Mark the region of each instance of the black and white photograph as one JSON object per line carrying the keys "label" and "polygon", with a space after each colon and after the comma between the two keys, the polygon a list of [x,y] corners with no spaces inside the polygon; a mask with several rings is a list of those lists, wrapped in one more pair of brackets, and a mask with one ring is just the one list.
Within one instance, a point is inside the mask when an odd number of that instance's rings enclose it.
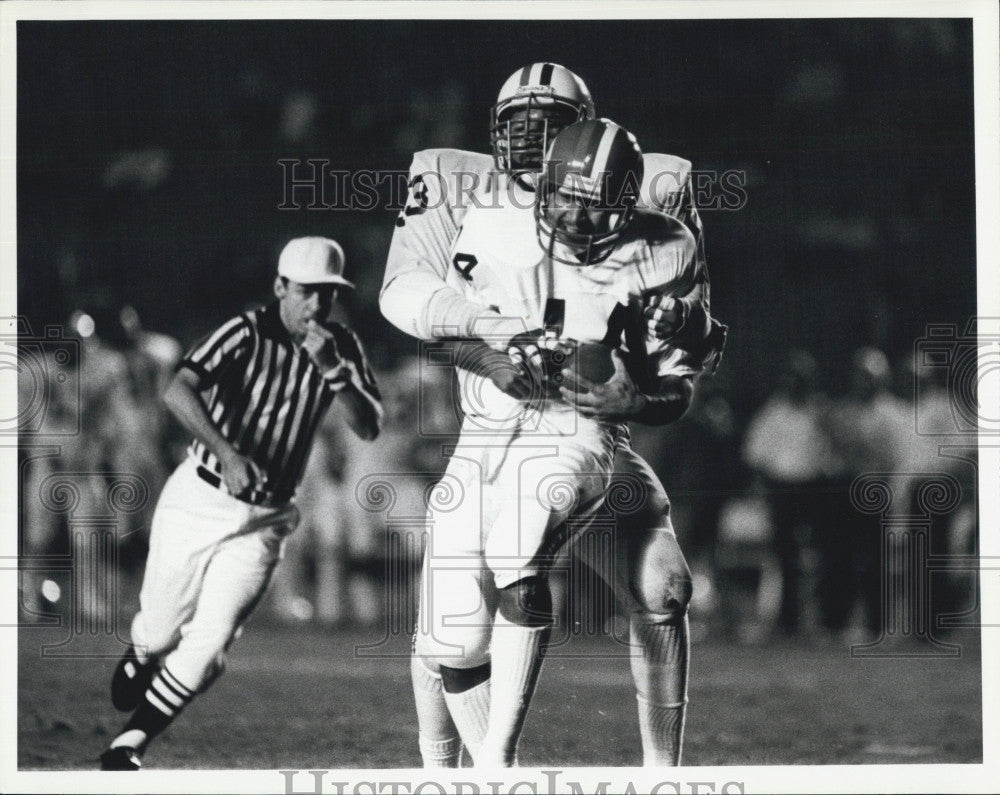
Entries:
{"label": "black and white photograph", "polygon": [[1000,470],[1000,58],[997,9],[989,2],[755,3],[70,3],[0,4],[0,448],[2,452],[0,790],[7,792],[523,793],[992,792],[998,779],[997,475]]}

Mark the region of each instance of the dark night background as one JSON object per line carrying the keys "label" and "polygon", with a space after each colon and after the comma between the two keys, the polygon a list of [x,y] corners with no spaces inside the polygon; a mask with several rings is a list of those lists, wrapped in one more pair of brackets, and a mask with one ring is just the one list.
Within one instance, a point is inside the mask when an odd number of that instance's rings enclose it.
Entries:
{"label": "dark night background", "polygon": [[689,158],[697,170],[744,170],[748,205],[738,212],[702,210],[713,289],[713,312],[732,327],[722,377],[742,388],[733,396],[737,409],[748,410],[771,388],[775,364],[792,345],[810,349],[826,364],[831,388],[851,351],[860,344],[878,344],[894,358],[912,347],[927,322],[964,322],[975,310],[975,221],[971,22],[960,20],[740,20],[589,22],[312,21],[308,22],[20,22],[18,26],[18,308],[34,325],[64,321],[73,309],[134,303],[147,327],[177,335],[185,345],[231,313],[266,296],[278,249],[288,237],[310,233],[342,240],[360,289],[347,308],[381,366],[414,347],[380,318],[376,301],[394,216],[392,211],[277,210],[283,196],[282,158],[326,157],[336,168],[405,169],[414,149],[441,146],[485,150],[489,108],[503,79],[520,65],[541,59],[563,63],[585,78],[602,114],[631,128],[646,151],[666,151]]}

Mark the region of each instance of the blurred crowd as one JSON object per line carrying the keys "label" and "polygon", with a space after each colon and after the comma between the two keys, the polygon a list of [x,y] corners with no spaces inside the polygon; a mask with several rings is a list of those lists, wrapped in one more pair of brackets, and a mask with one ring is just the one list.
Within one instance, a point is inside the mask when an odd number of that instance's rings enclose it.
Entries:
{"label": "blurred crowd", "polygon": [[[917,622],[926,636],[937,617],[974,609],[977,591],[970,573],[943,565],[934,577],[928,558],[952,560],[977,554],[976,481],[976,436],[956,422],[956,397],[939,371],[920,371],[912,351],[901,357],[894,371],[885,352],[871,346],[855,350],[846,373],[825,372],[814,356],[803,350],[790,350],[769,396],[741,422],[723,378],[701,383],[692,408],[676,425],[639,437],[638,446],[662,476],[672,498],[675,526],[700,582],[694,596],[716,628],[752,643],[774,634],[877,640],[885,634],[915,636]],[[936,501],[926,499],[925,489],[938,483],[949,494]],[[904,612],[910,623],[905,627],[892,625]],[[873,488],[887,499],[873,499]]]}
{"label": "blurred crowd", "polygon": [[[700,380],[691,409],[678,423],[660,428],[633,426],[633,444],[660,475],[672,499],[673,521],[696,577],[694,619],[699,628],[755,642],[775,634],[877,637],[885,624],[888,593],[904,593],[905,559],[893,553],[892,545],[912,544],[916,532],[926,533],[927,554],[953,557],[977,553],[975,437],[958,433],[953,395],[938,374],[917,372],[912,355],[901,358],[894,372],[884,352],[867,346],[854,352],[847,373],[830,373],[806,350],[789,351],[769,395],[754,411],[741,412],[725,370]],[[323,423],[298,494],[302,523],[291,537],[268,599],[271,615],[281,620],[373,624],[388,621],[404,635],[412,624],[428,497],[447,465],[446,452],[458,429],[451,372],[410,356],[377,373],[385,400],[385,430],[375,443],[363,443],[346,431],[335,409]],[[21,448],[22,551],[27,560],[71,553],[73,532],[91,532],[94,517],[113,517],[119,585],[126,595],[141,572],[153,505],[167,475],[186,453],[187,438],[158,401],[184,349],[177,339],[144,329],[135,308],[126,305],[117,311],[75,312],[67,336],[78,343],[78,361],[39,367],[51,403],[41,415],[40,439],[61,444],[59,456],[25,443]],[[97,598],[73,608],[41,587],[53,574],[35,574],[29,565],[22,574],[22,608],[27,618],[53,610],[82,609],[99,615],[110,606]],[[974,607],[975,587],[968,573],[944,573],[930,582],[931,608],[940,615]],[[124,473],[140,477],[149,497],[129,512],[114,513],[107,488]],[[867,474],[892,491],[892,508],[872,512],[852,491],[852,482]],[[937,501],[942,513],[933,517],[918,494],[929,476],[949,475],[957,490],[955,501]],[[594,592],[570,608],[579,614],[602,610],[607,594]],[[55,485],[74,483],[74,505],[52,497]],[[28,406],[39,383],[21,377],[21,406]],[[79,393],[67,387],[66,367],[78,375]],[[895,517],[895,535],[883,532],[890,517]],[[938,452],[943,441],[951,444],[949,456]]]}

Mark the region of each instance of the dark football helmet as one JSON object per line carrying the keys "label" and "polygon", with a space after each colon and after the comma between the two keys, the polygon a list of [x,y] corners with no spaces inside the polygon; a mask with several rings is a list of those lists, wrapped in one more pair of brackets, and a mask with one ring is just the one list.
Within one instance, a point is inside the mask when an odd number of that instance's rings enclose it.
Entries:
{"label": "dark football helmet", "polygon": [[553,259],[575,265],[597,264],[608,257],[632,218],[643,176],[643,156],[634,136],[622,127],[606,119],[581,121],[567,127],[556,136],[544,160],[535,199],[536,230],[541,244]]}

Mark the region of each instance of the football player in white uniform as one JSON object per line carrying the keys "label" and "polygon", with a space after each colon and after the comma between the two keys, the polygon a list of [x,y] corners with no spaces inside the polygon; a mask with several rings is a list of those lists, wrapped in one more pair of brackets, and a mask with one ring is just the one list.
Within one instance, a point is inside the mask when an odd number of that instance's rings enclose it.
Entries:
{"label": "football player in white uniform", "polygon": [[[536,63],[514,72],[501,88],[491,114],[491,155],[454,149],[430,149],[416,152],[410,165],[408,201],[398,216],[387,260],[380,302],[384,317],[406,333],[423,340],[441,337],[445,330],[483,333],[487,315],[466,305],[450,290],[443,290],[443,281],[452,266],[451,248],[466,213],[473,206],[494,206],[502,192],[527,208],[533,204],[534,182],[544,154],[556,133],[577,120],[595,118],[595,107],[587,86],[576,74],[558,64]],[[644,174],[637,207],[659,210],[680,220],[694,234],[705,279],[686,296],[650,296],[645,312],[652,331],[689,348],[720,349],[723,333],[708,315],[709,292],[701,223],[691,190],[691,162],[669,154],[643,153]],[[500,322],[493,314],[495,336],[517,332],[518,324]]]}
{"label": "football player in white uniform", "polygon": [[[593,362],[584,378],[610,378],[616,357],[627,362],[634,379],[680,414],[687,407],[699,367],[693,355],[649,334],[643,322],[630,323],[629,307],[643,292],[684,295],[698,282],[695,239],[681,223],[663,214],[634,212],[643,166],[636,140],[618,125],[604,120],[584,120],[567,127],[554,138],[538,187],[533,215],[505,196],[496,207],[470,209],[455,243],[453,261],[464,263],[448,279],[466,298],[541,331],[518,335],[524,346],[542,346],[549,337],[558,346],[546,371],[569,380],[560,387],[559,401],[537,395],[522,402],[496,388],[467,353],[459,354],[465,424],[446,476],[456,480],[445,487],[465,496],[458,504],[431,510],[432,536],[424,594],[430,624],[417,634],[416,651],[438,663],[446,685],[460,682],[468,670],[491,662],[491,694],[486,734],[474,755],[477,766],[511,765],[553,621],[547,576],[554,550],[564,542],[568,519],[584,517],[601,503],[609,483],[616,447],[627,445],[628,431],[621,421],[583,416],[574,409],[584,357]],[[497,591],[497,613],[492,625],[481,594],[490,581]]]}
{"label": "football player in white uniform", "polygon": [[[468,299],[446,281],[458,274],[472,275],[471,262],[449,248],[470,206],[496,204],[501,191],[525,207],[530,205],[542,149],[557,129],[576,119],[593,116],[593,105],[582,81],[563,67],[537,64],[515,73],[505,84],[494,112],[493,138],[495,163],[512,174],[494,172],[489,156],[451,150],[417,152],[411,170],[411,196],[397,223],[383,288],[382,309],[387,318],[404,331],[424,339],[453,335],[505,340],[525,330],[524,320],[507,318]],[[679,759],[686,690],[687,659],[686,608],[690,593],[690,576],[670,527],[668,499],[652,471],[628,446],[619,445],[615,469],[646,497],[641,509],[627,516],[627,526],[619,531],[612,585],[631,618],[631,638],[643,652],[632,656],[632,667],[637,686],[644,761],[648,764],[676,764]],[[420,747],[425,766],[457,765],[463,736],[474,753],[485,731],[489,697],[490,664],[471,665],[475,652],[440,669],[417,650],[412,667],[420,733]],[[691,348],[707,352],[719,347],[720,326],[707,316],[707,275],[702,264],[694,270],[696,283],[686,295],[656,294],[645,308],[650,330],[660,336],[689,337]],[[614,416],[660,423],[680,415],[684,401],[653,400],[641,394],[616,359],[616,374],[609,382],[574,396],[580,413],[592,417]],[[647,155],[639,204],[669,209],[684,219],[696,239],[701,264],[700,227],[687,184],[690,164],[675,157]],[[511,368],[497,367],[488,375],[502,389],[516,392],[519,383]],[[446,696],[462,732],[458,731],[444,702]],[[486,593],[488,612],[493,602]]]}

